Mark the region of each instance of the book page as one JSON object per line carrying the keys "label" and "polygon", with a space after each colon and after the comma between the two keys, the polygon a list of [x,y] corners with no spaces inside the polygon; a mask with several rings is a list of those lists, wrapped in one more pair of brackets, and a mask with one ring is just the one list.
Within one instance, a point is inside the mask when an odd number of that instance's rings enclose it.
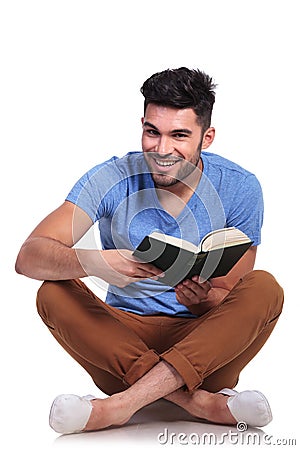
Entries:
{"label": "book page", "polygon": [[250,240],[246,234],[234,227],[231,227],[213,231],[205,236],[200,243],[200,247],[201,251],[207,251],[220,248],[232,246],[244,243],[250,242]]}
{"label": "book page", "polygon": [[156,232],[152,232],[148,237],[153,238],[165,243],[168,244],[178,247],[191,252],[196,253],[198,252],[198,247],[192,243],[187,241],[186,240],[171,236],[167,235],[163,233]]}

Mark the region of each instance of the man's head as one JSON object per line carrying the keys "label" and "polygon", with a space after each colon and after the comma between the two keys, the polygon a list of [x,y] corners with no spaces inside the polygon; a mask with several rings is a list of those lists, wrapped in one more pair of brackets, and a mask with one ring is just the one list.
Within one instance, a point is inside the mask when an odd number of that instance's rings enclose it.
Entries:
{"label": "man's head", "polygon": [[216,86],[213,82],[212,78],[203,72],[196,69],[194,70],[183,67],[176,69],[169,69],[155,74],[145,81],[141,89],[141,91],[145,99],[144,104],[144,114],[149,103],[153,103],[157,105],[172,107],[178,109],[193,108],[203,132],[210,126],[213,107],[215,100],[215,94],[214,90]]}
{"label": "man's head", "polygon": [[[199,71],[182,68],[174,70],[168,70],[154,75],[146,80],[141,90],[145,98],[143,123],[142,148],[155,185],[165,188],[179,187],[178,182],[183,181],[188,184],[191,180],[190,175],[195,179],[199,179],[202,168],[201,151],[209,147],[214,139],[214,128],[210,127],[211,115],[214,102],[214,86],[210,77]],[[195,171],[196,167],[201,170]]]}

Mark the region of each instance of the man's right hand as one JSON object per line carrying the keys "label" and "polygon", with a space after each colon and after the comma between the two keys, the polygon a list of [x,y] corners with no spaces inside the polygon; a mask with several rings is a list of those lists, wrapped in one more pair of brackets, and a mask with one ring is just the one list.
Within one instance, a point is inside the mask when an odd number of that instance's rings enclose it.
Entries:
{"label": "man's right hand", "polygon": [[[143,262],[133,256],[131,251],[123,249],[122,250],[116,249],[106,250],[101,251],[91,259],[92,266],[91,269],[86,268],[87,275],[91,275],[99,277],[108,283],[122,288],[129,284],[143,279],[150,278],[157,280],[159,277],[163,276],[163,272],[152,264]],[[80,250],[77,258],[80,260]],[[88,273],[90,269],[92,273]]]}

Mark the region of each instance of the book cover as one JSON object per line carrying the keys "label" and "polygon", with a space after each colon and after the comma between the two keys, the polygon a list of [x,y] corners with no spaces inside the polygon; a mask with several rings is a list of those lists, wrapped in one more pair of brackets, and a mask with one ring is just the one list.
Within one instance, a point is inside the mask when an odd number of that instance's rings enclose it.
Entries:
{"label": "book cover", "polygon": [[248,238],[236,243],[205,251],[201,251],[195,252],[187,249],[180,246],[171,244],[157,238],[157,233],[155,238],[150,235],[145,237],[134,252],[133,255],[145,262],[150,262],[165,272],[165,277],[158,279],[162,283],[171,286],[175,286],[185,279],[190,278],[195,275],[199,275],[205,279],[225,276],[233,267],[248,249],[252,245],[252,241]]}

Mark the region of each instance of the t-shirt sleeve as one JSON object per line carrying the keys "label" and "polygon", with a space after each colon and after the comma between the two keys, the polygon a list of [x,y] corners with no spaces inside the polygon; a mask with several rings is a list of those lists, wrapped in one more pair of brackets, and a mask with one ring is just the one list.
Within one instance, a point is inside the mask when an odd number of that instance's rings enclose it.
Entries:
{"label": "t-shirt sleeve", "polygon": [[113,208],[113,205],[115,201],[112,192],[117,187],[120,180],[113,164],[115,157],[110,160],[102,164],[97,165],[84,174],[75,184],[67,196],[65,200],[72,202],[86,212],[94,223],[98,221],[101,217],[108,216]]}
{"label": "t-shirt sleeve", "polygon": [[264,211],[263,196],[261,186],[258,180],[252,173],[242,180],[239,185],[232,202],[232,206],[230,209],[227,219],[227,226],[229,227],[234,226],[242,231],[253,241],[253,245],[259,245],[261,242],[261,230],[263,222],[263,215]]}

